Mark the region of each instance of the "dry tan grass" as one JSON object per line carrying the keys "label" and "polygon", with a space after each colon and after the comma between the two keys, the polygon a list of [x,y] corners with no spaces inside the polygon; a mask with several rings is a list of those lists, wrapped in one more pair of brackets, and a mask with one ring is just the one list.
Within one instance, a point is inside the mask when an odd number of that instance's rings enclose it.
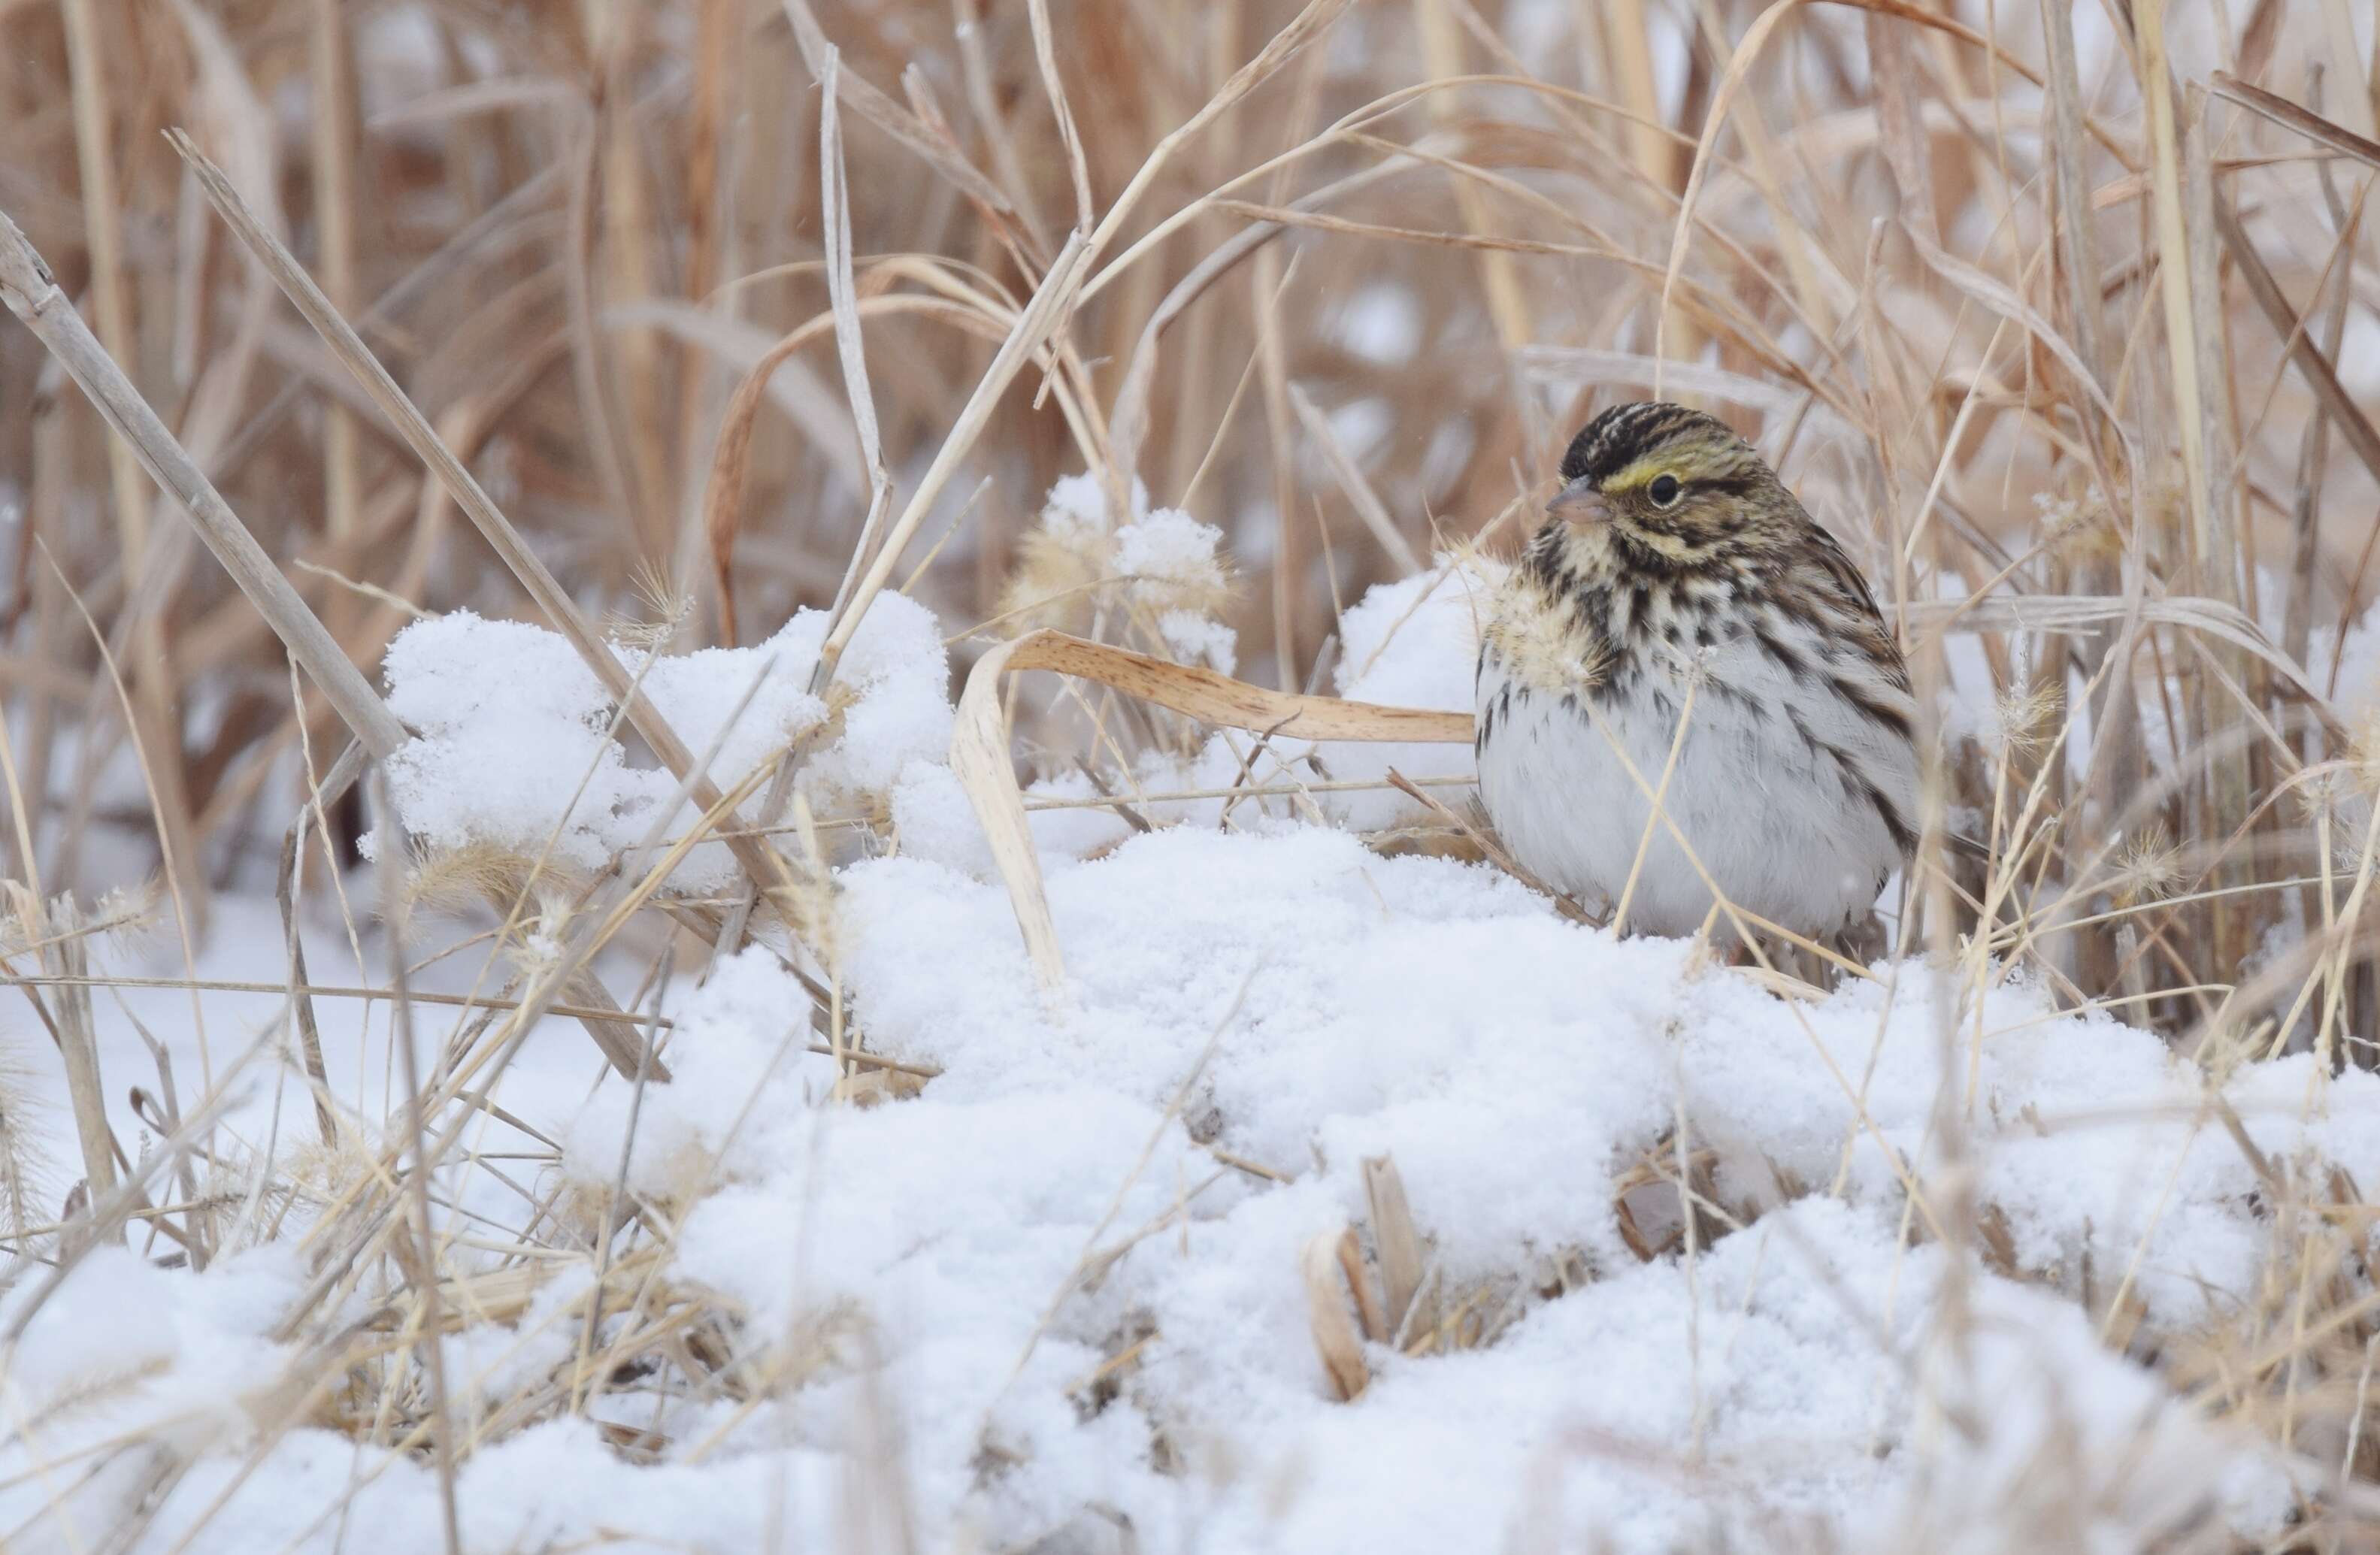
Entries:
{"label": "dry tan grass", "polygon": [[[320,1157],[265,1187],[214,1154],[209,1102],[237,1053],[150,1095],[169,1170],[119,1184],[85,1053],[91,998],[70,905],[154,869],[193,948],[213,895],[282,862],[283,896],[334,894],[320,861],[360,829],[350,737],[379,756],[401,735],[369,686],[388,638],[420,609],[527,614],[593,648],[602,612],[679,648],[759,637],[801,603],[838,608],[834,649],[885,587],[933,603],[968,658],[1049,620],[1152,647],[1104,555],[1055,549],[1033,526],[1052,480],[1087,469],[1122,512],[1134,484],[1227,530],[1245,678],[1291,695],[1313,689],[1342,604],[1440,550],[1507,551],[1529,522],[1564,437],[1597,405],[1657,390],[1702,401],[1756,435],[1871,572],[1926,685],[1982,714],[1941,749],[1934,822],[1985,837],[1990,860],[1928,869],[1904,941],[1983,984],[2021,973],[2158,1032],[2213,1068],[2296,1047],[2366,1066],[2380,1053],[2371,686],[2340,680],[2338,645],[2372,597],[2380,441],[2339,363],[2380,302],[2364,205],[2380,164],[2372,82],[2346,0],[2209,7],[1590,3],[942,4],[425,6],[0,2],[0,199],[88,325],[0,330],[0,498],[13,520],[0,649],[11,912],[4,967],[72,1080],[84,1182],[55,1226],[23,1197],[35,1172],[9,1107],[0,1197],[35,1285],[125,1225],[203,1264],[244,1194],[302,1220],[320,1285],[283,1328],[320,1362],[279,1414],[454,1462],[638,1366],[750,1404],[865,1340],[832,1325],[730,1366],[726,1310],[669,1282],[666,1203],[540,1205],[506,1280],[443,1271],[418,1163],[447,1150],[539,1013],[577,1017],[632,1084],[659,1080],[649,987],[618,1000],[587,969],[599,951],[736,945],[756,913],[826,939],[829,857],[867,817],[813,820],[773,784],[767,828],[718,827],[735,796],[692,791],[748,875],[740,897],[687,904],[640,880],[562,881],[537,860],[442,859],[412,890],[492,901],[504,959],[382,1137],[321,1124]],[[2374,1483],[2367,1184],[2297,1183],[2273,1168],[2273,1288],[2233,1333],[2130,1338],[2204,1404]],[[601,1278],[567,1322],[634,1315],[566,1372],[467,1420],[418,1335],[519,1310],[549,1261],[595,1246]],[[1014,702],[1050,764],[1101,768],[1189,728],[1098,694]],[[812,1033],[860,1101],[897,1098],[922,1072],[861,1049],[824,954]],[[116,414],[153,407],[150,468],[67,379],[116,365]],[[132,814],[95,809],[91,779],[130,742],[149,801]],[[2367,1496],[2309,1507],[2306,1548],[2371,1537]],[[370,1282],[391,1305],[361,1330],[324,1333],[315,1313]],[[693,757],[623,680],[627,721],[682,775]],[[193,541],[192,519],[258,547],[241,585]],[[292,958],[301,1030],[320,997]],[[1006,749],[994,691],[980,759]],[[1958,1211],[1931,1233],[1993,1243]],[[2121,1289],[2095,1315],[2126,1338]]]}

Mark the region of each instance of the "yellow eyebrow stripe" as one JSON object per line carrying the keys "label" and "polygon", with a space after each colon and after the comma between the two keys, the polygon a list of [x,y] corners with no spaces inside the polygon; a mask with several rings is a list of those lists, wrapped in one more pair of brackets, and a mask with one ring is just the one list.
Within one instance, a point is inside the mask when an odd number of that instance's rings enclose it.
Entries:
{"label": "yellow eyebrow stripe", "polygon": [[1641,458],[1626,467],[1603,482],[1601,489],[1607,492],[1627,492],[1642,487],[1663,473],[1679,473],[1677,462],[1666,456],[1658,455]]}
{"label": "yellow eyebrow stripe", "polygon": [[1728,474],[1731,461],[1706,449],[1686,445],[1665,448],[1638,458],[1605,480],[1599,489],[1606,492],[1620,492],[1636,490],[1666,473],[1685,483]]}

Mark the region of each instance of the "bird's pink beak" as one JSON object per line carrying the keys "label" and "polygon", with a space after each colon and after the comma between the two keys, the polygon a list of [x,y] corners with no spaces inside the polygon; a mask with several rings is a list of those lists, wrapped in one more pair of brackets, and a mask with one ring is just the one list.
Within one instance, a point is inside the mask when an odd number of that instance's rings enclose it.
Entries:
{"label": "bird's pink beak", "polygon": [[1573,525],[1583,526],[1606,523],[1611,518],[1611,509],[1606,499],[1585,480],[1569,482],[1549,504],[1548,513]]}

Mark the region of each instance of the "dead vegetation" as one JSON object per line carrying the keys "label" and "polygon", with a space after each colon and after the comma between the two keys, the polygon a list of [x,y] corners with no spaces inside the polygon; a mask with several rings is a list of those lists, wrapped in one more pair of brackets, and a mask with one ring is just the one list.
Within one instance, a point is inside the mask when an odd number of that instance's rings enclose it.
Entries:
{"label": "dead vegetation", "polygon": [[[1148,807],[1128,758],[1195,740],[1195,721],[1462,741],[1461,719],[1390,721],[1318,700],[1340,606],[1443,553],[1505,553],[1531,523],[1562,441],[1597,404],[1658,392],[1704,402],[1754,435],[1868,569],[1944,722],[1933,824],[1985,839],[1985,862],[1941,856],[1917,879],[1900,945],[1984,985],[2022,975],[2160,1034],[2212,1072],[2289,1050],[2368,1067],[2380,1056],[2371,603],[2380,467],[2367,348],[2380,297],[2365,202],[2380,167],[2370,19],[2343,0],[2223,6],[1704,3],[768,4],[558,6],[0,3],[0,294],[29,328],[0,329],[0,658],[10,915],[0,965],[21,1006],[0,1079],[0,1199],[22,1315],[96,1244],[201,1267],[239,1242],[300,1236],[318,1281],[276,1330],[310,1365],[257,1407],[453,1468],[485,1443],[609,1388],[682,1389],[751,1407],[867,1341],[847,1313],[754,1353],[720,1339],[741,1315],[669,1278],[669,1200],[561,1201],[528,1171],[512,1258],[495,1274],[447,1269],[431,1195],[522,1036],[541,1014],[579,1021],[622,1084],[668,1076],[656,991],[770,924],[818,995],[809,1035],[856,1103],[911,1095],[931,1070],[870,1051],[833,970],[830,864],[882,816],[810,817],[778,779],[722,794],[601,641],[608,629],[676,650],[759,638],[801,603],[833,609],[828,664],[883,589],[934,604],[972,670],[957,747],[1045,976],[1060,965],[1014,784],[1013,735],[1134,816]],[[661,869],[579,880],[534,859],[442,856],[358,903],[336,870],[373,811],[366,772],[407,736],[373,687],[387,640],[420,612],[528,616],[570,637],[648,749],[744,871],[728,900],[671,899]],[[227,1086],[280,1050],[218,1028],[200,1074],[98,1075],[86,940],[137,915],[97,898],[152,877],[200,1022],[211,902],[261,891],[395,954],[485,954],[488,984],[462,1002],[310,984],[290,932],[293,1055],[316,1080],[316,1136],[296,1156],[248,1158],[212,1130]],[[2373,1537],[2371,1184],[2304,1181],[2267,1161],[2271,1288],[2221,1334],[2141,1333],[2119,1289],[2077,1272],[2095,1319],[2201,1403],[2339,1472],[2290,1547],[2340,1549]],[[1431,1283],[1390,1166],[1366,1235],[1309,1247],[1303,1274],[1333,1384],[1362,1391],[1362,1338],[1416,1353],[1492,1340],[1496,1313]],[[1107,536],[1066,541],[1040,521],[1054,480],[1087,471],[1113,515],[1148,497],[1222,527],[1233,576],[1139,594]],[[312,1004],[364,993],[405,1002],[433,1058],[391,1116],[362,1120],[322,1089]],[[535,1319],[585,1341],[507,1399],[455,1399],[420,1335],[516,1319],[565,1265],[590,1278]],[[1644,1162],[1618,1210],[1649,1257],[1726,1229],[1684,1162]],[[1159,613],[1228,610],[1244,685],[1172,666]],[[16,1065],[60,1069],[70,1126],[30,1133]],[[413,910],[465,898],[481,917],[461,947],[409,944]],[[1991,1209],[1950,1204],[1930,1232],[1998,1256]],[[1065,693],[1018,698],[1002,670],[1088,674]],[[106,1101],[131,1086],[146,1141],[112,1137]],[[1237,786],[1286,812],[1298,790],[1245,765]],[[626,952],[651,970],[614,990],[592,965]],[[325,1321],[356,1291],[378,1293],[369,1321]],[[1479,846],[1442,808],[1432,845]],[[146,1507],[189,1464],[165,1454]]]}

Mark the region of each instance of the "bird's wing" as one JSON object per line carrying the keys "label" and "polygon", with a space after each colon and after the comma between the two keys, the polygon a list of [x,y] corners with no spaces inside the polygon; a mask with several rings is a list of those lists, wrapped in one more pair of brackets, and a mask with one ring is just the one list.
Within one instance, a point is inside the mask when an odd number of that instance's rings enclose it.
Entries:
{"label": "bird's wing", "polygon": [[1880,658],[1901,691],[1910,689],[1906,668],[1894,636],[1886,625],[1868,583],[1859,566],[1825,528],[1810,520],[1807,525],[1813,540],[1804,553],[1841,595],[1845,603],[1854,608],[1875,632]]}

